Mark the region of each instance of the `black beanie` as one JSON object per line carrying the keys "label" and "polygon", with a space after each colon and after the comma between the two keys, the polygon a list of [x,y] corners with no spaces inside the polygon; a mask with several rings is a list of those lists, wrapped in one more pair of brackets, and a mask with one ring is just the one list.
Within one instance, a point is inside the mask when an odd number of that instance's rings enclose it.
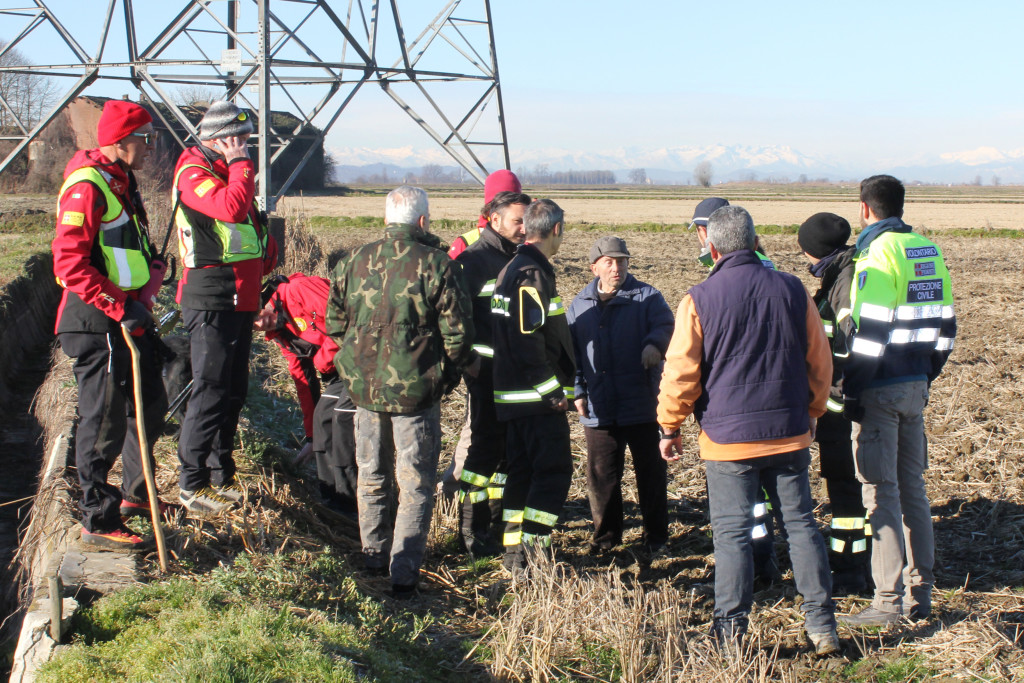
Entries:
{"label": "black beanie", "polygon": [[845,246],[851,234],[851,226],[845,218],[832,213],[823,212],[815,214],[806,220],[800,227],[798,231],[798,243],[802,250],[815,258],[824,258],[838,249]]}

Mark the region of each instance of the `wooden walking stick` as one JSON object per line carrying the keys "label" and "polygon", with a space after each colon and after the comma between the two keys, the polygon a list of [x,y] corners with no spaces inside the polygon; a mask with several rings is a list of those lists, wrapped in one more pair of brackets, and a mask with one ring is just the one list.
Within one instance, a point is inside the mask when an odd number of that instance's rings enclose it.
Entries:
{"label": "wooden walking stick", "polygon": [[122,333],[131,354],[136,421],[140,453],[149,501],[154,535],[156,540],[161,571],[168,574],[167,551],[161,521],[158,496],[154,473],[150,459],[147,435],[145,430],[140,357],[138,349],[126,325],[122,324]]}

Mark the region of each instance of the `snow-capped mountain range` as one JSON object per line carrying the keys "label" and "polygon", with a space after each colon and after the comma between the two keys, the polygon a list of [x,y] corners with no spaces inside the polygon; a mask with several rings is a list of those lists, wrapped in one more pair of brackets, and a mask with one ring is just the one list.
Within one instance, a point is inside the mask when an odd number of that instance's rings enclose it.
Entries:
{"label": "snow-capped mountain range", "polygon": [[[983,184],[1024,184],[1024,149],[1002,150],[991,147],[944,153],[908,160],[883,160],[869,168],[824,156],[804,154],[787,146],[717,145],[659,148],[624,147],[595,152],[580,152],[562,149],[513,150],[512,169],[532,169],[544,166],[551,172],[577,170],[612,170],[620,182],[626,182],[629,170],[643,168],[652,182],[659,184],[693,184],[693,168],[705,161],[712,165],[712,182],[747,180],[796,182],[802,179],[856,180],[873,173],[886,172],[910,182],[941,183],[973,183],[980,179]],[[329,150],[336,164],[336,176],[341,183],[389,169],[388,177],[400,177],[409,172],[418,172],[424,165],[437,164],[450,171],[456,168],[450,156],[439,148],[400,147],[391,149],[337,148]]]}

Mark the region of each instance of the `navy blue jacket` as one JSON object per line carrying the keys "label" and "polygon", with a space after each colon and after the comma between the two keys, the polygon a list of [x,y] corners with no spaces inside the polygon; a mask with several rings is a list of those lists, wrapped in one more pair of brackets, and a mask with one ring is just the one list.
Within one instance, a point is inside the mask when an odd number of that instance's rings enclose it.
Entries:
{"label": "navy blue jacket", "polygon": [[665,354],[674,329],[673,314],[660,291],[628,274],[622,287],[603,307],[599,305],[597,278],[587,285],[573,301],[566,314],[572,334],[577,370],[575,392],[576,398],[587,398],[589,417],[580,417],[580,423],[587,427],[625,426],[656,421],[657,397],[663,364],[647,369],[641,365],[641,352],[646,345],[652,344]]}
{"label": "navy blue jacket", "polygon": [[708,279],[690,290],[701,325],[703,336],[702,381],[704,389],[694,407],[694,414],[709,439],[718,444],[739,443],[795,437],[809,430],[809,388],[806,364],[808,295],[799,279],[792,275],[765,268],[752,250],[742,250],[727,254],[718,261]]}

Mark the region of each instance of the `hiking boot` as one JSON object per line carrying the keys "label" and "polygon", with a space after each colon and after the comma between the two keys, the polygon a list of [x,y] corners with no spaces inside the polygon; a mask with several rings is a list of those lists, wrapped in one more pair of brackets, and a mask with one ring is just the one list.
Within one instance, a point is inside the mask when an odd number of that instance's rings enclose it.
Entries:
{"label": "hiking boot", "polygon": [[223,485],[212,485],[213,490],[221,496],[229,500],[236,507],[240,506],[245,496],[245,490],[238,484],[236,480],[232,479],[231,481]]}
{"label": "hiking boot", "polygon": [[854,627],[887,627],[893,625],[898,622],[902,614],[898,611],[885,611],[869,606],[857,614],[841,615],[837,615],[837,621],[841,624]]}
{"label": "hiking boot", "polygon": [[234,505],[232,501],[220,494],[209,485],[196,491],[180,490],[179,500],[190,515],[201,517],[212,517],[220,515],[230,510]]}
{"label": "hiking boot", "polygon": [[150,551],[153,546],[153,538],[143,538],[127,527],[123,525],[121,527],[112,531],[89,531],[83,527],[81,531],[81,544],[95,549],[129,553]]}
{"label": "hiking boot", "polygon": [[808,639],[815,649],[816,656],[825,656],[839,652],[841,646],[838,637],[836,629],[832,628],[830,631],[821,633],[807,632]]}
{"label": "hiking boot", "polygon": [[[126,499],[122,499],[119,510],[121,517],[146,516],[150,516],[150,505],[148,501],[143,501],[139,502]],[[159,500],[159,511],[161,515],[171,518],[176,517],[178,513],[184,509],[181,505]]]}

